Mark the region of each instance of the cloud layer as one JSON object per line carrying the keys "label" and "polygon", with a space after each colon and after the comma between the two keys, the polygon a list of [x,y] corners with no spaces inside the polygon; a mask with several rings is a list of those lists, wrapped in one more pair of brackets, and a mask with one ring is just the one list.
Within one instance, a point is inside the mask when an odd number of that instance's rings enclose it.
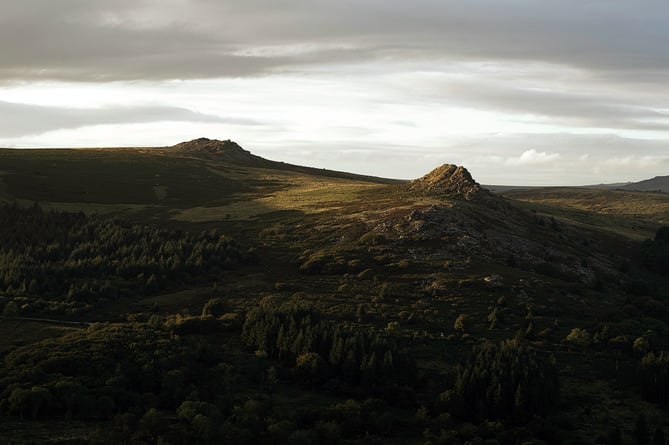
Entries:
{"label": "cloud layer", "polygon": [[669,45],[669,3],[663,1],[583,0],[542,1],[530,0],[418,0],[413,2],[297,0],[274,1],[209,0],[110,0],[102,3],[85,0],[24,0],[3,5],[0,25],[0,145],[59,145],[84,141],[89,145],[118,145],[118,140],[109,140],[111,126],[143,126],[137,145],[160,145],[180,142],[165,138],[216,137],[237,139],[249,148],[279,159],[292,152],[305,163],[387,176],[410,177],[405,160],[414,159],[414,167],[440,162],[465,162],[481,172],[487,182],[502,182],[498,164],[520,176],[503,181],[524,182],[523,173],[533,182],[580,182],[590,174],[606,176],[629,173],[623,180],[662,174],[669,133]]}
{"label": "cloud layer", "polygon": [[474,2],[422,0],[412,2],[362,1],[287,0],[278,5],[273,1],[152,0],[91,2],[87,0],[24,0],[3,5],[0,28],[1,77],[7,80],[43,79],[106,80],[195,78],[255,75],[315,65],[346,63],[374,59],[433,60],[494,60],[544,62],[588,70],[603,78],[618,78],[629,81],[657,83],[669,67],[669,27],[665,26],[669,11],[669,4],[662,1],[626,2],[622,1],[574,0],[538,2],[531,0],[479,0]]}

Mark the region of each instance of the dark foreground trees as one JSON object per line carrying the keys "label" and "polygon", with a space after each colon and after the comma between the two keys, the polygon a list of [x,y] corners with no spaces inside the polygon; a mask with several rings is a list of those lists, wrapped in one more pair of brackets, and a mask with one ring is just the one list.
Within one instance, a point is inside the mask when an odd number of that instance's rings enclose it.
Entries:
{"label": "dark foreground trees", "polygon": [[642,244],[642,251],[643,260],[647,268],[659,274],[669,275],[669,226],[662,226],[657,231],[654,240],[647,240]]}
{"label": "dark foreground trees", "polygon": [[72,315],[99,302],[125,296],[152,294],[163,288],[176,286],[206,277],[215,277],[223,270],[239,262],[242,258],[237,242],[214,230],[194,234],[133,224],[117,220],[88,217],[82,213],[44,211],[38,206],[23,208],[16,205],[0,206],[0,310],[9,304],[21,314],[63,314]]}
{"label": "dark foreground trees", "polygon": [[487,342],[475,348],[469,359],[459,366],[454,387],[440,396],[441,405],[460,418],[474,421],[495,420],[510,420],[515,423],[524,423],[535,417],[544,417],[554,412],[557,408],[559,400],[559,383],[556,367],[551,357],[542,357],[527,347],[510,340],[498,344]]}
{"label": "dark foreground trees", "polygon": [[415,380],[415,363],[408,354],[392,341],[379,335],[371,330],[353,326],[337,325],[321,318],[321,314],[309,307],[265,307],[261,306],[249,312],[242,333],[242,341],[248,346],[271,357],[295,364],[295,370],[297,375],[312,386],[319,387],[333,378],[349,385],[367,388],[375,388],[412,384]]}
{"label": "dark foreground trees", "polygon": [[646,399],[664,406],[669,406],[669,352],[663,351],[659,353],[650,352],[642,358],[640,366],[640,380],[642,383],[643,394]]}

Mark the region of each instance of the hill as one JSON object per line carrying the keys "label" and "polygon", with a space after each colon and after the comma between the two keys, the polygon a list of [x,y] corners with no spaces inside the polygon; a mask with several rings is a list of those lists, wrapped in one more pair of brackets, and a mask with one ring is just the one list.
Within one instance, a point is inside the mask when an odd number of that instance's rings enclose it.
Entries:
{"label": "hill", "polygon": [[0,200],[27,204],[38,202],[46,208],[108,214],[137,220],[156,219],[164,221],[172,219],[188,219],[193,212],[196,220],[243,219],[264,213],[296,207],[310,209],[320,193],[327,195],[339,189],[352,191],[371,186],[402,182],[380,178],[299,166],[267,160],[252,154],[233,142],[212,140],[203,138],[169,147],[143,148],[0,150]]}
{"label": "hill", "polygon": [[616,432],[629,442],[640,412],[651,426],[668,428],[662,380],[668,370],[661,351],[669,349],[668,280],[653,267],[664,258],[663,236],[645,243],[666,220],[665,194],[561,188],[517,190],[494,196],[474,180],[465,167],[446,164],[413,181],[396,181],[291,165],[263,159],[230,141],[199,139],[169,147],[125,149],[0,150],[0,246],[0,355],[1,437],[17,443],[73,443],[374,443],[592,443]]}
{"label": "hill", "polygon": [[222,141],[205,138],[200,138],[190,141],[180,143],[167,149],[179,155],[200,158],[243,165],[251,165],[260,166],[270,164],[267,160],[252,154],[234,142],[229,140]]}
{"label": "hill", "polygon": [[637,182],[624,185],[619,188],[626,190],[647,191],[656,192],[669,193],[669,176],[656,176],[654,178]]}

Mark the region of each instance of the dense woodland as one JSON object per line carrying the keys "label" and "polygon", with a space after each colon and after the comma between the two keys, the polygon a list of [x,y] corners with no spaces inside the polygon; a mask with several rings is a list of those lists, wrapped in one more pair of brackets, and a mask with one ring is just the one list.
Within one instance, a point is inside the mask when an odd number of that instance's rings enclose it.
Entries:
{"label": "dense woodland", "polygon": [[113,220],[86,217],[83,213],[45,212],[37,205],[27,208],[5,204],[0,210],[0,293],[6,302],[10,298],[16,306],[8,309],[22,315],[73,315],[90,309],[101,302],[132,296],[150,295],[171,287],[177,287],[213,276],[241,261],[242,257],[237,242],[214,230],[194,235],[178,231],[170,231]]}

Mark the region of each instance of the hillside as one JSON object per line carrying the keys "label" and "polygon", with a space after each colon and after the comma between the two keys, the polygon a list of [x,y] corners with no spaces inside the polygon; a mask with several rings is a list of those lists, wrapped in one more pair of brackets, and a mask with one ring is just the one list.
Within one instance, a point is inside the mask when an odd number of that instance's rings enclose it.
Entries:
{"label": "hillside", "polygon": [[621,187],[622,189],[627,190],[645,191],[658,192],[669,193],[669,176],[657,176],[653,178],[633,183],[627,184]]}
{"label": "hillside", "polygon": [[0,438],[37,443],[331,443],[590,443],[617,434],[629,443],[641,412],[650,428],[668,428],[667,399],[660,383],[668,371],[662,350],[669,350],[668,279],[662,274],[663,231],[655,242],[642,242],[668,221],[669,203],[662,194],[561,188],[517,190],[495,196],[477,183],[464,166],[445,164],[413,181],[397,181],[295,166],[261,158],[230,141],[200,139],[168,147],[126,149],[0,150],[0,234],[0,273],[1,343]]}
{"label": "hillside", "polygon": [[243,149],[233,142],[212,140],[202,138],[169,147],[145,148],[0,150],[0,201],[28,204],[38,202],[48,209],[79,211],[120,216],[137,220],[155,219],[160,220],[189,219],[194,212],[197,220],[244,219],[260,214],[299,206],[309,207],[315,196],[322,192],[327,195],[339,189],[353,191],[362,188],[401,182],[392,180],[292,165],[263,159]]}
{"label": "hillside", "polygon": [[633,239],[644,239],[652,237],[658,225],[669,224],[669,196],[663,194],[635,191],[613,190],[602,190],[587,188],[563,187],[552,187],[550,188],[532,188],[503,192],[502,196],[524,203],[535,211],[552,213],[562,218],[584,226],[605,230],[620,234]]}

